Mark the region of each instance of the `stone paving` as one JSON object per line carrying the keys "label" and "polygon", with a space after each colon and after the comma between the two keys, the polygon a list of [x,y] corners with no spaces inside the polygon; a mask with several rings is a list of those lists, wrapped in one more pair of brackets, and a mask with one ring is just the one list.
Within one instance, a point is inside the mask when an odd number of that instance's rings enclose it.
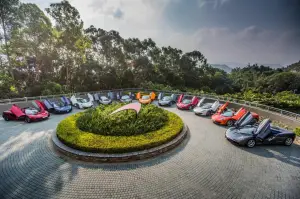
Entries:
{"label": "stone paving", "polygon": [[28,124],[21,122],[6,122],[0,119],[0,198],[24,198],[28,199],[43,198],[144,198],[225,198],[300,198],[300,147],[294,144],[290,147],[280,146],[258,146],[252,149],[236,146],[227,141],[224,137],[225,128],[212,123],[210,119],[199,117],[188,111],[179,111],[175,107],[167,109],[176,113],[181,116],[190,129],[190,134],[188,140],[170,152],[153,159],[137,162],[114,164],[95,164],[76,161],[61,157],[53,151],[50,140],[51,133],[56,127],[57,123],[68,115],[52,115],[48,121]]}

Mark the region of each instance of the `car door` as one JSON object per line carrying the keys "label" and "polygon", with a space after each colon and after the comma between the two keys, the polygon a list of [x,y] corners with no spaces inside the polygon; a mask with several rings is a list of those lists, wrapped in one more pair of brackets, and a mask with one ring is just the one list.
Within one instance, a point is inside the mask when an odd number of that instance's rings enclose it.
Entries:
{"label": "car door", "polygon": [[161,100],[163,97],[163,93],[159,93],[158,98],[158,100]]}
{"label": "car door", "polygon": [[191,104],[194,106],[196,106],[199,100],[196,96],[193,96],[192,101],[191,99]]}
{"label": "car door", "polygon": [[139,99],[141,98],[141,93],[139,91],[136,95],[136,99],[140,100]]}
{"label": "car door", "polygon": [[71,96],[70,100],[72,104],[73,105],[77,104],[77,100],[75,96],[76,95],[72,95],[72,98]]}
{"label": "car door", "polygon": [[71,103],[69,99],[67,97],[63,96],[62,95],[61,100],[65,105],[70,105]]}
{"label": "car door", "polygon": [[237,121],[236,121],[235,125],[238,127],[242,127],[248,125],[249,123],[250,125],[253,120],[254,119],[251,113],[248,111],[249,112],[245,112],[247,113],[245,114]]}
{"label": "car door", "polygon": [[99,97],[98,93],[95,93],[94,95],[94,99],[95,101],[99,101]]}
{"label": "car door", "polygon": [[154,94],[156,93],[152,92],[150,94],[150,98],[152,101],[155,100],[156,95]]}
{"label": "car door", "polygon": [[35,101],[32,101],[32,105],[40,112],[43,112],[45,110],[43,106],[40,104],[42,103],[37,100],[33,100]]}
{"label": "car door", "polygon": [[89,99],[90,102],[93,102],[94,100],[93,96],[89,93],[87,95]]}
{"label": "car door", "polygon": [[200,99],[197,105],[197,107],[200,107],[203,103],[205,99],[206,98],[202,98],[201,101]]}
{"label": "car door", "polygon": [[177,102],[180,103],[182,102],[184,95],[185,94],[181,94],[179,97]]}
{"label": "car door", "polygon": [[220,104],[218,100],[214,102],[211,108],[212,111],[215,112],[216,112]]}
{"label": "car door", "polygon": [[46,100],[45,98],[44,103],[47,109],[50,109],[54,108],[51,102],[47,99]]}
{"label": "car door", "polygon": [[257,138],[261,141],[262,141],[271,133],[270,124],[271,123],[269,119],[266,119],[262,121],[258,127],[255,133],[256,134],[256,138]]}
{"label": "car door", "polygon": [[25,116],[25,114],[21,109],[20,107],[14,104],[13,104],[10,111],[18,118],[24,116]]}
{"label": "car door", "polygon": [[243,115],[245,115],[247,111],[246,110],[243,106],[242,108],[241,108],[236,112],[232,118],[235,120],[239,120],[242,116],[243,118]]}
{"label": "car door", "polygon": [[227,102],[221,106],[218,110],[218,111],[216,112],[221,113],[226,109],[229,104],[229,102]]}
{"label": "car door", "polygon": [[173,102],[177,102],[176,101],[177,96],[174,94],[172,94],[171,97]]}

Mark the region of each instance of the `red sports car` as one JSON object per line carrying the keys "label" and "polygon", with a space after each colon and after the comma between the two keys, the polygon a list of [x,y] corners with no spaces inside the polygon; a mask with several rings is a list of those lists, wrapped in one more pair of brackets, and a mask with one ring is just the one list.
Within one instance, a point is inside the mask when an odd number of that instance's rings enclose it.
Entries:
{"label": "red sports car", "polygon": [[6,121],[13,120],[23,120],[28,123],[32,122],[33,121],[38,121],[47,119],[50,117],[50,113],[44,109],[43,105],[40,101],[36,100],[34,101],[32,101],[33,107],[20,108],[18,105],[14,104],[12,106],[9,110],[3,112],[2,116]]}
{"label": "red sports car", "polygon": [[178,99],[177,104],[176,104],[178,109],[191,110],[197,105],[199,100],[196,96],[190,97],[184,97],[183,93],[182,95],[180,95]]}
{"label": "red sports car", "polygon": [[[226,107],[227,107],[229,103],[227,102],[221,107],[220,108],[217,113],[212,116],[212,118],[213,122],[218,124],[230,126],[233,126],[237,120],[238,120],[242,117],[247,113],[247,111],[244,107],[240,108],[237,112],[235,112],[231,110],[224,111]],[[253,112],[251,112],[251,113],[253,117],[253,121],[251,122],[256,123],[259,119],[259,115]]]}

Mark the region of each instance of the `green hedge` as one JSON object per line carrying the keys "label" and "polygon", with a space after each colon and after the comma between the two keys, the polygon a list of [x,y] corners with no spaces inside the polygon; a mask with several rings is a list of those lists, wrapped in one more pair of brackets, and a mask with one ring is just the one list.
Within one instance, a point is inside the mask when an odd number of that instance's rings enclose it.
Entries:
{"label": "green hedge", "polygon": [[110,115],[113,111],[125,105],[121,103],[117,103],[109,106],[100,106],[94,109],[91,109],[82,114],[77,120],[77,125],[80,130],[103,135],[111,135],[115,136],[117,135],[124,136],[128,136],[141,134],[157,130],[164,126],[168,119],[167,111],[158,107],[154,105],[143,105],[137,117],[136,116],[136,111],[132,110],[123,111]]}
{"label": "green hedge", "polygon": [[168,120],[163,127],[158,130],[150,132],[143,134],[131,136],[108,136],[96,134],[88,132],[82,131],[76,126],[76,121],[83,113],[78,113],[68,117],[59,123],[57,129],[57,135],[60,140],[67,145],[71,147],[79,150],[91,152],[112,153],[119,153],[130,152],[148,149],[158,146],[167,142],[173,139],[180,133],[183,128],[183,122],[180,117],[173,113],[167,111]]}
{"label": "green hedge", "polygon": [[294,131],[297,136],[300,136],[300,127],[297,127]]}

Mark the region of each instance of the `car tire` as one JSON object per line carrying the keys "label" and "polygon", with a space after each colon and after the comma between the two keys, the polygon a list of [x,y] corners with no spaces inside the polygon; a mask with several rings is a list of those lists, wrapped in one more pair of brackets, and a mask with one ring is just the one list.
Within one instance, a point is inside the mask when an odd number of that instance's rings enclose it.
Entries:
{"label": "car tire", "polygon": [[227,126],[232,127],[234,124],[234,120],[228,120],[226,124]]}
{"label": "car tire", "polygon": [[192,110],[193,108],[192,104],[190,107],[189,105],[189,110]]}
{"label": "car tire", "polygon": [[291,138],[287,138],[286,140],[285,138],[284,145],[287,146],[291,146],[293,142],[293,139]]}
{"label": "car tire", "polygon": [[3,115],[3,117],[5,121],[9,121],[9,117],[7,115]]}
{"label": "car tire", "polygon": [[31,122],[30,118],[26,116],[25,119],[26,124],[27,123],[30,123]]}
{"label": "car tire", "polygon": [[76,102],[75,107],[79,109],[79,103],[78,105]]}
{"label": "car tire", "polygon": [[172,106],[172,102],[168,102],[170,103],[167,105]]}
{"label": "car tire", "polygon": [[256,144],[255,140],[253,139],[251,139],[247,141],[246,146],[249,148],[253,148]]}

